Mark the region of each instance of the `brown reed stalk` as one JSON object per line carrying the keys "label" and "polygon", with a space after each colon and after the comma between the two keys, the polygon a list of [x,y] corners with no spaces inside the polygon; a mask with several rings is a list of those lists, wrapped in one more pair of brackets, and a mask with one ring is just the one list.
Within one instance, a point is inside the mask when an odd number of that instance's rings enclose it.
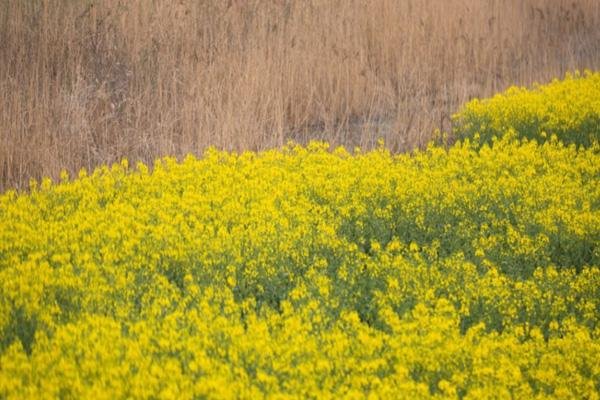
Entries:
{"label": "brown reed stalk", "polygon": [[132,0],[0,0],[0,189],[26,187],[30,178],[56,177],[63,168],[73,173],[124,158],[149,162],[160,156],[202,152],[209,145],[232,150],[258,150],[278,146],[290,140],[301,142],[319,138],[337,145],[371,147],[381,137],[392,150],[401,151],[426,144],[435,128],[450,130],[450,116],[463,103],[471,98],[488,96],[511,85],[525,85],[561,76],[568,70],[600,68],[600,1],[596,0],[297,0],[206,0],[202,1]]}

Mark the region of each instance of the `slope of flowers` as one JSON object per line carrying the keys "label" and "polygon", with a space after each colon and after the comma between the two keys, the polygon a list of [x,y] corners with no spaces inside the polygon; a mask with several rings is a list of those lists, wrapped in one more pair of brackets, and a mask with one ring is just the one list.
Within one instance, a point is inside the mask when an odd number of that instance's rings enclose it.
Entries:
{"label": "slope of flowers", "polygon": [[554,80],[551,84],[535,86],[532,90],[514,87],[489,99],[480,100],[476,99],[466,104],[460,112],[453,116],[454,132],[457,137],[462,138],[479,136],[483,142],[490,142],[494,136],[500,137],[509,132],[513,132],[517,137],[532,139],[542,142],[555,135],[566,144],[574,143],[578,145],[588,146],[600,140],[600,72],[593,73],[588,71],[583,74],[577,73],[567,75],[564,80]]}
{"label": "slope of flowers", "polygon": [[412,155],[391,155],[384,149],[354,155],[319,144],[260,153],[233,154],[211,151],[202,158],[162,159],[151,172],[143,164],[132,168],[125,162],[54,185],[45,180],[26,194],[6,193],[0,197],[0,398],[331,398],[578,398],[599,399],[600,384],[600,153],[597,147],[575,149],[552,139],[542,145],[501,139],[492,146],[476,147],[466,142],[446,150],[436,146]]}

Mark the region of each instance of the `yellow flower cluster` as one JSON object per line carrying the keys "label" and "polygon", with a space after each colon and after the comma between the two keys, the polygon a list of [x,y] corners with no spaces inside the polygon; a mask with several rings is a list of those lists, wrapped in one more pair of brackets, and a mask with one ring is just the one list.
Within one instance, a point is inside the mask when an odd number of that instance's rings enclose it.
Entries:
{"label": "yellow flower cluster", "polygon": [[466,398],[600,398],[600,154],[598,146],[577,149],[553,140],[541,144],[504,139],[480,149],[467,141],[446,149],[434,146],[415,154],[393,155],[383,148],[355,155],[317,143],[258,153],[232,154],[210,150],[200,160],[190,156],[181,162],[168,158],[157,161],[152,170],[141,164],[132,168],[126,162],[69,180],[65,173],[62,183],[33,182],[29,193],[8,192],[0,196],[0,398],[182,398]]}
{"label": "yellow flower cluster", "polygon": [[490,143],[494,136],[499,137],[511,132],[518,137],[544,142],[554,134],[564,143],[588,146],[600,140],[600,72],[594,73],[587,71],[583,73],[568,74],[563,81],[556,80],[546,85],[537,85],[531,90],[514,87],[489,99],[480,100],[476,99],[466,104],[462,110],[453,116],[454,129],[455,136],[462,138],[472,138],[479,136],[482,142]]}

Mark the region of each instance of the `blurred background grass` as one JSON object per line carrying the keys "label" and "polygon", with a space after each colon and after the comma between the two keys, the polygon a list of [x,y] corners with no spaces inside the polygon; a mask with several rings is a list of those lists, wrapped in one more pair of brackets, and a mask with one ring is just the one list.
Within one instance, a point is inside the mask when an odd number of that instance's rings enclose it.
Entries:
{"label": "blurred background grass", "polygon": [[427,143],[435,128],[451,132],[451,115],[465,102],[475,97],[487,97],[510,86],[549,81],[575,69],[600,68],[600,3],[596,0],[402,0],[306,0],[211,0],[197,1],[99,0],[95,1],[1,0],[0,11],[0,189],[26,187],[30,178],[57,177],[63,167],[72,172],[125,158],[149,162],[162,155],[198,154],[209,145],[228,150],[258,150],[282,145],[290,139],[303,143],[311,139],[327,140],[335,145],[372,147],[381,137],[393,151],[404,151]]}

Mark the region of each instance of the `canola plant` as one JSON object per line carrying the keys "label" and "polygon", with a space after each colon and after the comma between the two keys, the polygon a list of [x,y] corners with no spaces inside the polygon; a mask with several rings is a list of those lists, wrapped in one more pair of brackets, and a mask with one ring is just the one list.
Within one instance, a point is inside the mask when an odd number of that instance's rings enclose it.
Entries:
{"label": "canola plant", "polygon": [[[566,144],[558,134],[539,141],[516,136],[517,128],[488,142],[468,138],[448,148],[432,145],[425,150],[396,156],[385,149],[353,153],[318,143],[256,153],[235,154],[210,150],[200,158],[160,159],[153,166],[118,164],[54,183],[47,179],[31,185],[29,193],[8,192],[0,196],[0,398],[216,398],[465,398],[600,398],[600,147],[597,140]],[[576,79],[595,82],[596,74]]]}
{"label": "canola plant", "polygon": [[493,137],[500,137],[509,132],[516,132],[519,137],[531,139],[542,142],[556,134],[566,144],[573,144],[589,146],[600,139],[600,72],[585,71],[584,73],[567,74],[564,80],[554,80],[549,84],[536,86],[532,89],[514,87],[489,99],[480,100],[476,99],[466,104],[453,118],[455,134],[460,138],[471,137],[479,134],[483,142],[490,142]]}

